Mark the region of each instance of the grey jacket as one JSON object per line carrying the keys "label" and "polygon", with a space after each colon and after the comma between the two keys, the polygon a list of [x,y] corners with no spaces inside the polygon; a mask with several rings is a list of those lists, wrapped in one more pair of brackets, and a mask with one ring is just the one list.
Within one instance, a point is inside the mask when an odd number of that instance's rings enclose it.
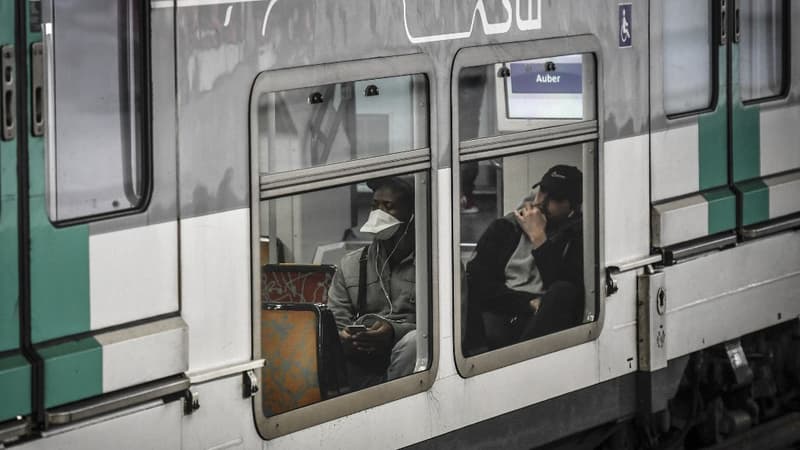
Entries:
{"label": "grey jacket", "polygon": [[[382,274],[383,290],[379,283],[377,268],[382,267],[387,253],[381,248],[374,243],[369,245],[366,272],[366,304],[365,311],[360,311],[361,315],[368,314],[376,314],[388,320],[394,330],[394,339],[395,343],[410,331],[416,329],[416,313],[415,266],[413,253],[403,260],[392,270],[386,265]],[[343,257],[334,276],[329,292],[328,305],[335,317],[339,330],[354,323],[358,313],[357,309],[360,266],[359,261],[363,249],[358,249],[347,254]],[[391,315],[386,293],[391,300]]]}

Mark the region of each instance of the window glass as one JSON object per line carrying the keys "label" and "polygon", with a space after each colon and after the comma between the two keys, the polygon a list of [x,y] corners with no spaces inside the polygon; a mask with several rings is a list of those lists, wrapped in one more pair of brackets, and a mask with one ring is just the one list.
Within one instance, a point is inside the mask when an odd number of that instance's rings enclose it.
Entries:
{"label": "window glass", "polygon": [[711,106],[714,89],[712,53],[713,49],[711,9],[711,2],[694,0],[673,0],[663,2],[663,65],[664,111],[669,115],[702,110]]}
{"label": "window glass", "polygon": [[263,388],[261,398],[264,414],[268,417],[426,370],[429,366],[429,249],[427,237],[429,184],[427,172],[382,178],[262,201],[260,206],[261,282],[261,355],[270,362],[268,372],[262,378]]}
{"label": "window glass", "polygon": [[565,147],[466,163],[461,166],[461,221],[462,350],[466,357],[547,335],[595,320],[593,221],[595,206],[588,193],[590,175],[594,169],[590,149],[595,144],[578,144]]}
{"label": "window glass", "polygon": [[780,0],[761,0],[757,1],[741,1],[740,16],[741,23],[740,34],[740,60],[739,64],[741,93],[743,101],[765,98],[779,95],[783,87],[784,67],[783,49],[784,42],[784,2]]}
{"label": "window glass", "polygon": [[427,78],[423,75],[404,76],[340,83],[261,94],[258,100],[259,116],[258,131],[261,173],[276,173],[424,148],[428,146]]}
{"label": "window glass", "polygon": [[588,120],[595,118],[595,70],[594,55],[578,54],[527,60],[522,60],[463,68],[459,74],[459,137],[461,141]]}
{"label": "window glass", "polygon": [[138,207],[145,198],[145,151],[147,144],[143,130],[146,105],[144,45],[144,17],[142,1],[72,0],[52,2],[52,45],[49,49],[52,60],[50,103],[54,108],[48,135],[48,200],[51,219],[57,221],[120,211]]}

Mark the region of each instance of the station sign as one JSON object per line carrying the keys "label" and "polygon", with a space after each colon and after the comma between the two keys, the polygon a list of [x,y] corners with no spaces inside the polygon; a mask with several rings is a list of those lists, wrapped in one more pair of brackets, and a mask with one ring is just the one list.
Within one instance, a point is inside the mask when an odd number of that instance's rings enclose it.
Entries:
{"label": "station sign", "polygon": [[507,114],[509,119],[581,119],[583,115],[583,64],[581,55],[566,56],[513,62],[508,65],[510,73],[506,80]]}

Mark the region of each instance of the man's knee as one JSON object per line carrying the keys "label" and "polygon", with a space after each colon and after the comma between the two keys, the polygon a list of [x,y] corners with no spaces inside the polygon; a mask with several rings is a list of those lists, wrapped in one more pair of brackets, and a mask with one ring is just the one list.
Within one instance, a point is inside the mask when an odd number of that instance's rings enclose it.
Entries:
{"label": "man's knee", "polygon": [[416,330],[412,330],[405,335],[393,346],[391,358],[393,360],[409,358],[416,360],[416,352],[417,348],[416,337]]}
{"label": "man's knee", "polygon": [[404,336],[393,346],[390,359],[390,363],[387,372],[387,379],[392,379],[408,375],[412,373],[416,364],[417,352],[416,330],[412,330]]}

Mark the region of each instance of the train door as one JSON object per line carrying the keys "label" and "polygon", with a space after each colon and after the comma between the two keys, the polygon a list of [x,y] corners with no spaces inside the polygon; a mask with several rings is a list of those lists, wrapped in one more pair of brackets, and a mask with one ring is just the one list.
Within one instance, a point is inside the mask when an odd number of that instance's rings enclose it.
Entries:
{"label": "train door", "polygon": [[735,196],[728,183],[728,108],[728,82],[727,45],[729,38],[726,25],[728,18],[726,0],[710,0],[702,1],[679,0],[667,2],[651,2],[651,237],[652,245],[670,254],[685,246],[694,246],[698,243],[724,245],[735,241],[736,213]]}
{"label": "train door", "polygon": [[[17,33],[13,46],[16,51],[17,140],[2,141],[3,199],[0,227],[3,266],[0,353],[21,344],[31,366],[18,369],[14,378],[4,378],[13,362],[0,361],[0,392],[11,389],[19,398],[11,412],[3,395],[0,419],[32,412],[32,425],[39,429],[58,426],[182,390],[186,387],[187,351],[186,326],[180,316],[178,280],[178,246],[173,65],[174,40],[170,21],[164,33],[150,33],[149,3],[130,0],[80,0],[68,2],[47,1],[5,2],[1,9],[18,8]],[[19,315],[19,344],[6,324],[16,320],[6,313],[12,303]],[[14,197],[12,145],[19,144],[17,166],[18,188]],[[6,251],[15,240],[27,244],[18,246],[20,264],[16,266]],[[17,266],[20,274],[18,291],[9,281]],[[165,64],[151,72],[151,54]],[[7,25],[0,27],[0,42],[7,41]],[[3,11],[2,21],[14,16]]]}
{"label": "train door", "polygon": [[[796,193],[800,187],[800,154],[796,146],[800,133],[796,125],[800,120],[800,106],[792,95],[789,44],[790,34],[797,32],[789,29],[790,3],[780,0],[757,2],[746,0],[720,0],[698,1],[679,0],[651,3],[651,157],[652,245],[665,253],[667,263],[694,252],[733,245],[737,242],[736,230],[745,240],[786,225],[784,220],[800,211]],[[780,224],[767,223],[781,217]]]}
{"label": "train door", "polygon": [[732,140],[731,179],[738,197],[738,224],[744,239],[755,238],[767,233],[797,225],[797,216],[800,211],[800,135],[800,99],[798,95],[797,44],[800,34],[794,25],[800,16],[796,2],[773,0],[758,2],[750,0],[729,0],[728,8],[733,8],[730,45],[731,134]]}
{"label": "train door", "polygon": [[[31,366],[22,353],[22,343],[20,338],[19,281],[18,189],[17,165],[18,145],[17,62],[15,35],[16,2],[1,2],[0,7],[0,399],[0,436],[6,427],[1,426],[19,416],[27,416],[31,411]],[[11,423],[11,427],[18,428],[19,424]]]}

